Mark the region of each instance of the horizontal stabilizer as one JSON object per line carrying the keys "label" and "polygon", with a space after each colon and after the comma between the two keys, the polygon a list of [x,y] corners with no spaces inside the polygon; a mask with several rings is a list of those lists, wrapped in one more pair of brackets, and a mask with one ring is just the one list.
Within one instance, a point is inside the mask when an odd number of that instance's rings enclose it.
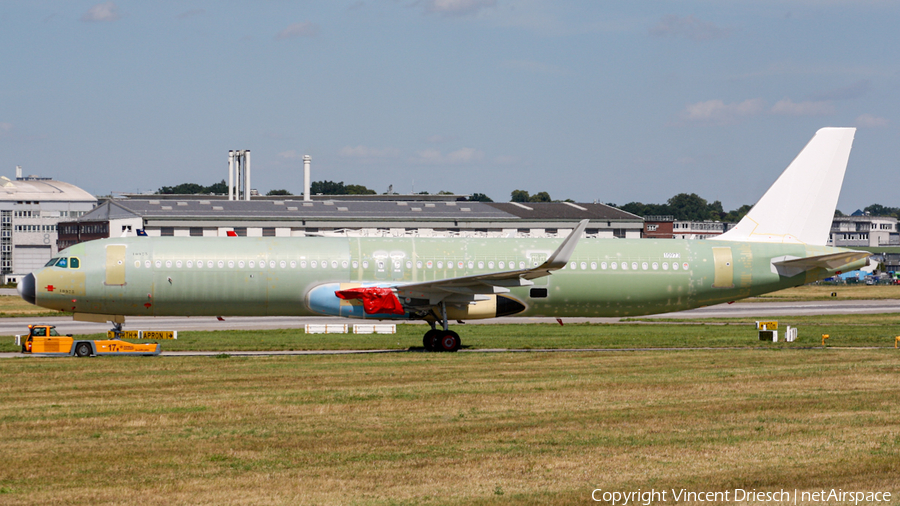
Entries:
{"label": "horizontal stabilizer", "polygon": [[817,268],[829,270],[837,270],[846,265],[854,263],[868,258],[872,254],[865,251],[847,251],[837,253],[801,258],[793,258],[773,259],[772,264],[774,269],[781,275],[789,277]]}

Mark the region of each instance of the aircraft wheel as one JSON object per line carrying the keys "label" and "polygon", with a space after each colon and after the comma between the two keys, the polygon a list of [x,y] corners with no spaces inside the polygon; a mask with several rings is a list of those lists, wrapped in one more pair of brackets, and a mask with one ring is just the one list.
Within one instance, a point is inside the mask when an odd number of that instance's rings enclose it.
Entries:
{"label": "aircraft wheel", "polygon": [[424,334],[423,341],[423,346],[426,351],[436,351],[439,344],[439,337],[440,331],[435,329],[431,329]]}
{"label": "aircraft wheel", "polygon": [[448,352],[454,352],[458,351],[461,345],[461,341],[459,335],[453,331],[441,332],[438,350]]}
{"label": "aircraft wheel", "polygon": [[91,348],[89,344],[83,342],[76,345],[75,352],[76,357],[86,357],[90,356],[91,352]]}

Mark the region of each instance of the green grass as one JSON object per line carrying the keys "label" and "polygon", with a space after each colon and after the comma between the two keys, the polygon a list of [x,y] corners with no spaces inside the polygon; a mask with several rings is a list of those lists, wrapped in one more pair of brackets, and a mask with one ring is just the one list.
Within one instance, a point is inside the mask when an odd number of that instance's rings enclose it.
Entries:
{"label": "green grass", "polygon": [[[782,329],[790,324],[799,328],[799,340],[793,343],[767,343],[758,341],[754,322],[765,317],[753,319],[709,319],[698,322],[591,324],[519,324],[455,325],[451,327],[462,336],[464,349],[485,349],[490,348],[521,349],[646,348],[691,348],[714,347],[785,348],[821,346],[821,334],[829,334],[828,346],[847,347],[867,346],[894,347],[894,336],[900,335],[900,314],[892,315],[808,316],[778,319]],[[179,332],[179,340],[161,342],[164,351],[328,350],[371,349],[418,349],[422,347],[422,337],[427,325],[397,325],[398,334],[387,335],[321,334],[306,335],[302,329],[237,331]],[[18,351],[10,336],[0,341],[0,351]],[[92,335],[94,339],[105,335]]]}
{"label": "green grass", "polygon": [[588,504],[592,489],[619,490],[683,488],[702,491],[803,489],[884,490],[900,494],[900,429],[900,354],[890,350],[721,350],[608,353],[399,354],[355,356],[104,358],[81,360],[7,359],[0,368],[0,503],[7,505],[56,504]]}

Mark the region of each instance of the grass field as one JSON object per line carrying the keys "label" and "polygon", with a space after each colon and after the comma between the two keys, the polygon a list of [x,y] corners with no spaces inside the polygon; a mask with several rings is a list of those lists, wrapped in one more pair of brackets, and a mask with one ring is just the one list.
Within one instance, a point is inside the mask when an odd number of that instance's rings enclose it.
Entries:
{"label": "grass field", "polygon": [[[458,325],[452,326],[463,336],[463,349],[549,349],[636,348],[679,348],[728,347],[778,349],[821,346],[821,334],[828,334],[827,347],[870,347],[893,348],[895,336],[900,335],[900,313],[887,315],[815,316],[794,317],[779,320],[781,326],[791,325],[799,328],[799,339],[793,343],[758,342],[754,320],[734,319],[705,320],[701,322],[688,322],[599,324],[522,324]],[[301,329],[238,331],[179,332],[179,340],[161,342],[164,351],[332,350],[375,349],[413,350],[422,348],[422,336],[427,325],[397,325],[398,334],[389,335],[320,334],[308,335]],[[20,351],[10,336],[0,339],[0,352]],[[105,335],[96,334],[88,337],[105,339]]]}
{"label": "grass field", "polygon": [[594,489],[617,491],[681,488],[698,491],[827,489],[900,492],[900,353],[891,350],[724,350],[560,353],[444,354],[411,353],[390,355],[199,358],[6,359],[0,366],[0,504],[84,504],[587,504]]}
{"label": "grass field", "polygon": [[827,300],[864,300],[895,299],[900,298],[900,285],[880,285],[849,284],[845,285],[808,285],[787,289],[744,300],[749,301],[765,301],[769,302],[780,301]]}

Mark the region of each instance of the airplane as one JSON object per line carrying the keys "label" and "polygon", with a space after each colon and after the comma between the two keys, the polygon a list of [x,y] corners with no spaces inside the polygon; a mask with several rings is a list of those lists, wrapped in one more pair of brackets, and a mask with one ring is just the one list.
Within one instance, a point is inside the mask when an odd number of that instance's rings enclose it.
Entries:
{"label": "airplane", "polygon": [[582,239],[588,220],[581,221],[565,239],[522,238],[178,237],[134,237],[101,239],[78,244],[61,251],[42,268],[26,276],[17,287],[22,298],[41,307],[74,313],[74,320],[109,322],[120,331],[126,316],[333,316],[386,320],[422,320],[431,326],[422,339],[428,351],[457,351],[461,345],[459,334],[449,329],[448,321],[514,316],[525,317],[620,317],[672,312],[738,300],[819,280],[867,265],[869,253],[825,246],[856,129],[852,128],[822,128],[734,229],[706,240],[645,239]]}

